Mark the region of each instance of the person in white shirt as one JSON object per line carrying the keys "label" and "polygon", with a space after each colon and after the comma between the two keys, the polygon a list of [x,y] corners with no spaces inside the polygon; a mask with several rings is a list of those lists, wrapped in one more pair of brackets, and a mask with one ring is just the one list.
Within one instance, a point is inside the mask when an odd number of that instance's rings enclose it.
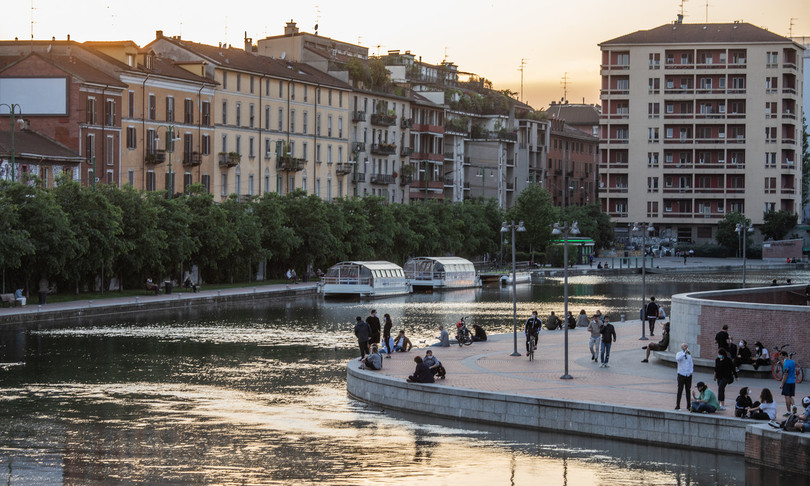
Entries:
{"label": "person in white shirt", "polygon": [[686,389],[686,399],[688,404],[691,391],[692,375],[694,371],[694,363],[686,343],[681,344],[681,350],[676,354],[677,370],[677,397],[675,410],[679,410],[681,399],[684,389]]}

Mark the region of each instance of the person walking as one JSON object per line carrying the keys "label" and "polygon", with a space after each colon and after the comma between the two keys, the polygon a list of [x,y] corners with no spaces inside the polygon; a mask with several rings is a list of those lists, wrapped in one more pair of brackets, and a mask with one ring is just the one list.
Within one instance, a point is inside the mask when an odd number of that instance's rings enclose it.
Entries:
{"label": "person walking", "polygon": [[725,399],[725,389],[727,385],[733,383],[734,379],[734,366],[725,349],[720,349],[718,353],[718,357],[715,359],[714,378],[718,386],[717,399],[719,403],[718,410],[725,410],[726,408],[724,403]]}
{"label": "person walking", "polygon": [[650,334],[650,336],[654,336],[655,323],[658,317],[659,313],[659,307],[656,303],[653,295],[646,307],[646,316],[648,323]]}
{"label": "person walking", "polygon": [[725,349],[728,353],[730,338],[728,331],[728,325],[724,324],[721,330],[716,334],[715,339],[719,350],[720,349]]}
{"label": "person walking", "polygon": [[363,321],[362,317],[357,316],[354,331],[354,333],[357,338],[359,347],[361,354],[360,360],[363,360],[368,353],[369,355],[369,342],[371,335],[371,330],[367,322]]}
{"label": "person walking", "polygon": [[592,362],[598,362],[597,354],[599,351],[599,344],[601,337],[601,321],[598,315],[594,315],[588,326],[588,330],[590,333],[589,345],[589,349],[592,354]]}
{"label": "person walking", "polygon": [[795,361],[789,358],[787,351],[781,351],[779,357],[782,362],[783,370],[782,380],[780,385],[781,393],[784,396],[787,409],[787,415],[793,412],[794,404],[795,387],[796,379],[796,369]]}
{"label": "person walking", "polygon": [[690,352],[686,343],[682,343],[681,350],[676,354],[677,370],[677,393],[675,410],[679,410],[682,396],[685,388],[687,406],[690,405],[691,389],[692,377],[694,370],[694,363]]}
{"label": "person walking", "polygon": [[601,359],[601,363],[600,367],[605,368],[609,368],[608,361],[609,363],[610,350],[612,343],[616,341],[616,335],[614,326],[610,322],[609,318],[605,315],[605,323],[601,326],[600,333],[602,338],[600,355]]}
{"label": "person walking", "polygon": [[371,344],[379,344],[381,336],[381,324],[375,309],[372,309],[370,315],[366,320],[371,330],[371,334],[370,339]]}

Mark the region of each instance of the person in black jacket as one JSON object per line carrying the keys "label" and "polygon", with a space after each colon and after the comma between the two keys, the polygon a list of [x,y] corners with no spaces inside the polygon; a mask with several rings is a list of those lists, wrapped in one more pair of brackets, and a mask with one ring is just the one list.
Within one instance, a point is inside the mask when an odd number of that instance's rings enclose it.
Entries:
{"label": "person in black jacket", "polygon": [[423,362],[423,359],[419,356],[417,356],[413,359],[416,363],[415,373],[407,378],[407,382],[424,383],[432,383],[435,381],[432,373],[429,366]]}
{"label": "person in black jacket", "polygon": [[473,324],[474,333],[473,338],[473,342],[483,341],[487,341],[487,335],[485,331],[482,327],[477,324]]}
{"label": "person in black jacket", "polygon": [[658,317],[659,311],[659,307],[655,300],[654,295],[650,300],[646,307],[646,316],[648,321],[650,336],[654,336],[655,323]]}
{"label": "person in black jacket", "polygon": [[354,333],[358,340],[358,344],[361,354],[360,361],[369,353],[369,341],[371,334],[370,328],[367,322],[363,321],[362,317],[358,316],[356,318],[356,324],[354,329]]}
{"label": "person in black jacket", "polygon": [[381,324],[377,314],[376,310],[372,309],[371,314],[366,320],[370,328],[371,332],[370,340],[371,344],[379,344],[381,336]]}
{"label": "person in black jacket", "polygon": [[725,410],[724,402],[725,396],[725,389],[727,385],[733,383],[734,379],[734,365],[725,349],[720,349],[718,353],[718,358],[715,359],[714,378],[718,385],[718,389],[717,398],[720,405],[719,410]]}
{"label": "person in black jacket", "polygon": [[610,323],[609,318],[605,316],[604,324],[600,328],[600,332],[602,337],[601,352],[600,350],[601,358],[601,363],[600,367],[606,368],[609,367],[608,363],[609,359],[611,344],[616,341],[616,335],[614,326]]}

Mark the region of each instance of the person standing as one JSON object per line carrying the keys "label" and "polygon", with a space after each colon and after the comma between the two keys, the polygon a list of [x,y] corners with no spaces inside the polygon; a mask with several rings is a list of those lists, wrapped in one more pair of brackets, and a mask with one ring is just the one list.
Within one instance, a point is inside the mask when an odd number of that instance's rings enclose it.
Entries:
{"label": "person standing", "polygon": [[723,324],[721,331],[717,333],[715,339],[719,350],[720,349],[725,349],[727,353],[728,350],[730,339],[728,332],[728,324]]}
{"label": "person standing", "polygon": [[367,322],[363,321],[362,317],[357,316],[354,331],[354,333],[357,338],[359,347],[361,354],[360,360],[363,360],[368,353],[369,355],[369,342],[371,334],[371,330]]}
{"label": "person standing", "polygon": [[600,367],[605,368],[609,367],[608,363],[609,361],[610,350],[612,343],[616,341],[616,335],[614,326],[610,322],[609,318],[605,315],[605,323],[601,326],[600,333],[602,338],[600,355],[601,359],[601,363]]}
{"label": "person standing", "polygon": [[650,334],[650,336],[654,336],[655,323],[658,317],[659,313],[659,307],[656,303],[653,295],[646,307],[646,316],[648,323]]}
{"label": "person standing", "polygon": [[366,320],[371,330],[371,334],[370,339],[371,344],[377,344],[380,342],[381,334],[381,325],[375,309],[371,309],[371,314]]}
{"label": "person standing", "polygon": [[601,321],[598,314],[594,315],[588,326],[588,330],[590,333],[589,345],[589,349],[592,354],[592,361],[598,362],[597,354],[599,351],[599,343],[601,336]]}
{"label": "person standing", "polygon": [[714,379],[717,383],[718,387],[717,398],[719,404],[718,410],[725,410],[726,408],[724,404],[725,398],[725,389],[727,385],[733,383],[734,379],[734,366],[725,349],[719,349],[718,356],[715,360],[714,373]]}
{"label": "person standing", "polygon": [[675,410],[680,410],[681,396],[686,389],[686,400],[688,406],[691,395],[691,391],[692,375],[694,371],[694,363],[686,343],[682,343],[681,350],[676,354],[677,370],[677,393]]}
{"label": "person standing", "polygon": [[781,394],[785,397],[785,401],[787,409],[787,414],[792,413],[794,402],[796,375],[796,369],[795,361],[789,358],[787,351],[781,351],[779,357],[782,362],[783,371],[781,385],[780,383]]}

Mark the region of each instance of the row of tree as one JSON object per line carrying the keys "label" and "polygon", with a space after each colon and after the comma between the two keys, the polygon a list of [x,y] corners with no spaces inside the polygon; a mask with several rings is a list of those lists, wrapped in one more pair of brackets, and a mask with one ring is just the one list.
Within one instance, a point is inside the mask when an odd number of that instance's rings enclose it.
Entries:
{"label": "row of tree", "polygon": [[[341,260],[390,260],[401,264],[411,255],[456,255],[474,259],[499,253],[501,243],[500,226],[505,219],[523,220],[529,231],[517,237],[518,250],[543,252],[551,237],[551,224],[562,217],[545,190],[532,186],[521,193],[514,208],[504,213],[493,200],[475,200],[457,204],[427,201],[409,205],[389,204],[379,197],[346,198],[328,202],[300,191],[285,195],[269,194],[247,201],[232,198],[219,204],[199,186],[192,186],[188,193],[168,199],[165,194],[101,185],[94,189],[61,179],[55,188],[44,189],[35,179],[20,183],[3,182],[0,186],[0,265],[3,269],[6,288],[23,287],[31,291],[43,277],[63,290],[95,289],[115,276],[123,288],[141,287],[146,279],[180,278],[195,264],[204,282],[215,283],[252,280],[263,263],[269,277],[281,277],[287,268],[295,268],[299,274],[318,268],[324,269]],[[612,239],[609,219],[595,206],[568,209],[567,218],[579,220],[583,235],[594,236],[600,246]]]}

